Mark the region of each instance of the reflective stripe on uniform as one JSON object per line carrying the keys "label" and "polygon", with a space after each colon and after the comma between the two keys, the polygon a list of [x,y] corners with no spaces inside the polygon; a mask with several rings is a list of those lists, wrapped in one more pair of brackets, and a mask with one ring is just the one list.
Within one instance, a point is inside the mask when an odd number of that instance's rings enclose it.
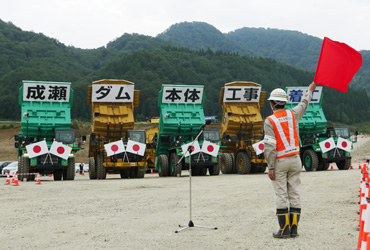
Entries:
{"label": "reflective stripe on uniform", "polygon": [[[275,133],[279,133],[279,137],[276,138],[282,140],[279,142],[277,142],[277,154],[276,158],[279,158],[299,153],[299,148],[298,141],[296,142],[298,139],[293,115],[292,111],[288,110],[285,111],[286,115],[282,116],[278,118],[274,115],[272,115],[267,118],[271,121],[274,126]],[[285,128],[288,133],[289,139],[289,143],[283,128],[281,124],[283,122],[287,122],[289,126],[284,125]],[[283,146],[284,148],[280,147]],[[280,144],[282,143],[283,145]]]}

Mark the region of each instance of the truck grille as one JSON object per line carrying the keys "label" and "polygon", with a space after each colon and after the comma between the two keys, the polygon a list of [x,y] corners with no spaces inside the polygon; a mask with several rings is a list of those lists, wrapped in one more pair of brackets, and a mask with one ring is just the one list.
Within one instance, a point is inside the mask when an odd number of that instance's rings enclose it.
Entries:
{"label": "truck grille", "polygon": [[327,152],[328,154],[328,158],[332,159],[334,158],[338,159],[345,158],[345,151],[341,149],[337,148],[333,149]]}
{"label": "truck grille", "polygon": [[57,156],[50,154],[46,154],[39,156],[38,160],[38,164],[44,165],[48,165],[57,164],[59,159]]}

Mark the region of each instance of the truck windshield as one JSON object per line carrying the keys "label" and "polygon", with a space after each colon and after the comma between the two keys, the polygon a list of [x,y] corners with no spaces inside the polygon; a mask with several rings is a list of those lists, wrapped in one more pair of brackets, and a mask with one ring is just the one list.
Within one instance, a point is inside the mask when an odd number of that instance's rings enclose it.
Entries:
{"label": "truck windshield", "polygon": [[55,137],[56,141],[66,144],[73,144],[75,140],[75,131],[73,130],[56,130],[55,133]]}
{"label": "truck windshield", "polygon": [[146,144],[145,140],[146,136],[145,138],[145,131],[140,131],[130,130],[132,131],[127,131],[127,134],[128,140],[132,140],[138,142]]}
{"label": "truck windshield", "polygon": [[347,139],[350,137],[349,129],[345,127],[335,127],[334,129],[337,137],[341,137]]}
{"label": "truck windshield", "polygon": [[220,137],[219,130],[204,130],[203,135],[205,140],[207,140],[213,142],[218,142],[220,141]]}

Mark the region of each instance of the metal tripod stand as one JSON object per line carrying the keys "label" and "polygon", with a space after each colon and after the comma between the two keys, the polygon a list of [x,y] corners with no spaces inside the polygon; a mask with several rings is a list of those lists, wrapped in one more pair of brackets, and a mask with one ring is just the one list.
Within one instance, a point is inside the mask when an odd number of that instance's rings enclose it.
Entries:
{"label": "metal tripod stand", "polygon": [[[183,230],[188,229],[193,227],[200,228],[212,229],[217,230],[217,227],[208,226],[204,226],[194,225],[193,221],[192,220],[192,190],[191,179],[192,175],[191,160],[192,147],[195,141],[197,141],[199,136],[203,133],[204,127],[210,123],[208,119],[207,123],[201,126],[199,133],[190,146],[188,147],[187,152],[189,152],[189,196],[190,203],[189,205],[190,217],[189,221],[187,225],[179,225],[180,229],[175,231],[175,233],[178,233]],[[185,156],[186,154],[186,152],[185,151],[181,159],[176,163],[179,164]]]}

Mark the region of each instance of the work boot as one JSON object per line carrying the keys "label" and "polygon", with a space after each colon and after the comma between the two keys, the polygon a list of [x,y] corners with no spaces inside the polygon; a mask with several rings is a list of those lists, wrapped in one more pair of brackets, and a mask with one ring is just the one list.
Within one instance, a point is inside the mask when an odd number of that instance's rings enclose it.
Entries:
{"label": "work boot", "polygon": [[300,219],[301,209],[302,208],[295,208],[291,207],[290,210],[289,217],[290,215],[290,236],[293,237],[297,237],[298,235],[298,224]]}
{"label": "work boot", "polygon": [[273,233],[273,237],[276,238],[286,238],[290,237],[289,219],[289,215],[288,208],[284,209],[277,209],[277,212],[278,220],[280,228],[278,232]]}

